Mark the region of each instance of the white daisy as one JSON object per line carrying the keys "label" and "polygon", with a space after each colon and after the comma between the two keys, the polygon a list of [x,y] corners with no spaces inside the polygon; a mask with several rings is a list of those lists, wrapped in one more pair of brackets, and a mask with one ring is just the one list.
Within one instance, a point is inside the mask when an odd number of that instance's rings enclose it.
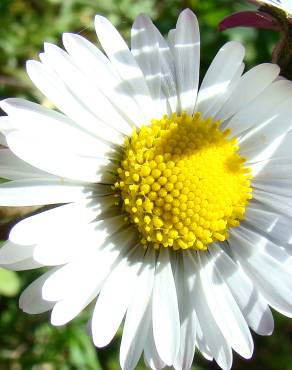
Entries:
{"label": "white daisy", "polygon": [[287,14],[287,16],[292,17],[292,0],[251,0],[251,2],[261,5],[267,5],[281,10]]}
{"label": "white daisy", "polygon": [[245,358],[251,358],[253,343],[249,328],[261,335],[270,335],[274,329],[270,306],[287,316],[292,316],[291,229],[292,210],[291,169],[292,83],[278,77],[279,68],[272,64],[262,64],[243,74],[244,47],[236,42],[229,42],[220,49],[204,78],[198,92],[200,43],[197,19],[189,9],[179,15],[176,27],[165,41],[148,17],[140,15],[132,27],[131,50],[110,22],[101,16],[96,17],[95,28],[104,53],[78,34],[63,34],[64,50],[47,43],[40,62],[28,61],[27,68],[30,78],[61,112],[54,111],[21,99],[7,99],[0,103],[8,116],[0,119],[2,142],[7,145],[0,158],[1,176],[11,180],[1,185],[0,204],[6,206],[59,205],[20,221],[11,231],[8,241],[0,251],[0,264],[15,271],[47,266],[55,266],[30,285],[20,296],[20,306],[26,312],[34,314],[52,310],[51,321],[53,325],[65,325],[97,297],[90,326],[95,346],[103,347],[111,341],[125,317],[120,354],[121,369],[134,369],[143,351],[146,364],[154,370],[167,366],[185,370],[191,367],[196,347],[208,360],[214,359],[222,369],[231,369],[232,349]]}

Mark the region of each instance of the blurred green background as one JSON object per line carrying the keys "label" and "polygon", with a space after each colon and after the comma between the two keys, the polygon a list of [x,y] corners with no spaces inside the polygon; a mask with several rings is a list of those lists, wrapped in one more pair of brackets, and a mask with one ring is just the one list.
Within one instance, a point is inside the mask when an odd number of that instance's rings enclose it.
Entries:
{"label": "blurred green background", "polygon": [[[16,96],[49,104],[27,78],[25,70],[25,60],[30,59],[37,59],[44,40],[59,44],[62,32],[69,31],[78,33],[96,42],[93,26],[93,18],[96,13],[100,13],[108,17],[119,29],[125,37],[129,38],[129,31],[134,18],[141,12],[149,14],[162,32],[166,34],[169,29],[173,28],[180,10],[186,7],[192,8],[198,15],[201,29],[202,49],[201,71],[203,75],[220,46],[230,39],[242,41],[247,48],[246,63],[248,67],[270,60],[273,47],[278,38],[278,34],[268,31],[262,31],[251,29],[235,29],[220,34],[217,30],[218,24],[225,16],[235,11],[249,8],[247,1],[207,0],[172,0],[166,1],[148,0],[0,0],[0,98]],[[119,370],[119,334],[108,348],[96,351],[87,332],[87,324],[92,310],[92,306],[65,327],[55,328],[49,325],[49,314],[29,316],[21,312],[18,307],[19,292],[41,273],[37,271],[18,273],[10,272],[0,269],[0,370]],[[275,314],[276,322],[275,334],[271,337],[262,338],[255,335],[255,352],[252,360],[247,361],[235,356],[233,369],[270,370],[292,370],[292,321]],[[0,208],[0,240],[5,240],[12,225],[31,211],[32,209]],[[217,369],[216,364],[207,362],[197,354],[193,370]],[[142,362],[137,369],[146,369]]]}

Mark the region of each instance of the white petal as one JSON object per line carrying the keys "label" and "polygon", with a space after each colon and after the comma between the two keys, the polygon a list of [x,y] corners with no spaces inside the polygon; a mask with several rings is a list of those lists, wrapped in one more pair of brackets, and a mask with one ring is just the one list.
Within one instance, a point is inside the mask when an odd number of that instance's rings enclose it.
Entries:
{"label": "white petal", "polygon": [[[107,243],[105,247],[104,253],[87,253],[89,261],[84,260],[82,264],[82,255],[80,258],[81,263],[78,262],[70,264],[59,270],[45,285],[43,291],[44,297],[61,299],[56,305],[53,310],[51,320],[54,325],[63,325],[71,320],[81,312],[97,295],[100,291],[108,275],[119,259],[123,258],[129,248],[128,243],[131,248],[131,237],[127,238],[123,238],[123,233],[119,233],[118,239],[123,240],[115,249]],[[54,283],[58,286],[54,293],[52,290]],[[124,248],[121,254],[118,248]],[[61,287],[57,285],[59,280]],[[81,275],[79,271],[83,271]]]}
{"label": "white petal", "polygon": [[270,207],[274,210],[280,213],[286,214],[287,216],[292,217],[292,204],[291,197],[287,197],[282,195],[271,193],[270,192],[257,189],[254,189],[253,192],[254,199],[259,201],[264,204]]}
{"label": "white petal", "polygon": [[145,344],[144,353],[144,359],[146,366],[152,369],[153,370],[159,370],[165,367],[166,365],[161,359],[158,354],[156,346],[154,341],[153,332],[152,322],[150,322],[150,324]]}
{"label": "white petal", "polygon": [[243,62],[238,68],[229,84],[227,89],[218,96],[218,99],[214,100],[212,106],[210,106],[208,110],[205,114],[205,117],[211,116],[217,118],[215,119],[220,119],[220,116],[218,116],[218,113],[222,107],[230,97],[233,93],[233,91],[237,86],[240,80],[243,73],[245,66]]}
{"label": "white petal", "polygon": [[189,253],[186,252],[181,255],[177,255],[176,267],[174,276],[175,280],[177,293],[180,319],[180,348],[173,365],[176,370],[189,370],[192,364],[195,352],[196,338],[196,328],[197,320],[194,302],[195,298],[194,296],[195,276],[196,278],[195,270],[195,266],[193,263]]}
{"label": "white petal", "polygon": [[174,47],[173,51],[174,55],[179,103],[178,112],[185,111],[189,114],[193,113],[197,95],[199,76],[200,50],[200,38],[198,22],[196,17],[192,11],[187,9],[180,13],[177,23],[174,39]]}
{"label": "white petal", "polygon": [[42,298],[42,287],[47,278],[54,273],[54,268],[41,276],[28,286],[22,293],[19,299],[19,307],[25,312],[31,314],[37,314],[42,313],[48,311],[53,307],[55,303],[47,301]]}
{"label": "white petal", "polygon": [[144,117],[132,96],[130,88],[123,83],[123,81],[109,60],[97,47],[81,36],[77,34],[71,34],[65,33],[63,36],[63,44],[75,63],[92,82],[106,96],[125,119],[127,121],[134,126],[144,121]]}
{"label": "white petal", "polygon": [[[127,239],[123,233],[117,233],[116,237],[121,241],[118,246],[111,242],[111,240],[115,241],[115,239],[99,241],[94,254],[93,252],[84,254],[74,261],[58,269],[59,270],[46,281],[43,287],[43,297],[50,301],[57,301],[61,300],[75,292],[77,286],[82,290],[82,284],[87,284],[87,280],[92,280],[101,287],[114,264],[127,252],[128,248],[127,243],[131,244],[131,235]],[[123,248],[122,251],[119,247]],[[94,279],[92,277],[94,273]]]}
{"label": "white petal", "polygon": [[276,107],[291,96],[292,90],[292,85],[291,81],[286,80],[274,81],[270,86],[269,86],[247,106],[245,106],[234,115],[225,127],[230,127],[232,131],[232,135],[237,135],[253,126],[257,126],[266,115]]}
{"label": "white petal", "polygon": [[125,83],[131,88],[133,95],[145,117],[146,121],[154,117],[151,117],[151,112],[155,111],[146,82],[141,70],[125,42],[113,25],[104,17],[97,15],[95,19],[95,27],[97,35],[102,46],[110,60],[115,67]]}
{"label": "white petal", "polygon": [[246,210],[245,218],[249,224],[254,226],[261,231],[269,234],[283,245],[292,242],[292,232],[291,228],[292,220],[284,215],[274,212],[270,210],[265,206],[261,203],[253,201],[249,205]]}
{"label": "white petal", "polygon": [[[57,302],[52,311],[51,317],[51,321],[52,325],[58,326],[66,324],[78,315],[96,296],[99,292],[102,285],[104,281],[97,272],[97,271],[94,265],[89,266],[88,263],[85,267],[86,271],[83,271],[82,278],[79,278],[78,283],[74,285],[74,290],[69,289],[62,299],[58,302]],[[76,273],[79,274],[81,269]]]}
{"label": "white petal", "polygon": [[157,34],[150,18],[145,15],[139,15],[136,19],[133,25],[131,33],[131,50],[137,61],[144,75],[152,98],[156,104],[157,110],[155,117],[162,117],[166,112],[166,108],[161,89],[161,73],[159,51],[159,44]]}
{"label": "white petal", "polygon": [[248,243],[254,245],[254,251],[263,251],[268,254],[279,262],[287,260],[289,256],[284,248],[280,245],[274,244],[273,238],[269,239],[269,235],[259,232],[254,226],[249,224],[247,221],[243,220],[238,228],[235,229],[236,235],[240,235]]}
{"label": "white petal", "polygon": [[180,341],[180,325],[176,290],[172,271],[169,257],[169,253],[167,249],[162,248],[159,254],[155,274],[155,280],[153,294],[153,313],[152,311],[153,319],[153,331],[155,344],[160,357],[168,366],[172,365],[178,353]]}
{"label": "white petal", "polygon": [[161,83],[163,92],[167,99],[168,104],[172,113],[176,112],[177,106],[176,78],[175,74],[175,70],[174,61],[173,55],[166,41],[157,28],[154,26],[159,44],[159,59],[162,76]]}
{"label": "white petal", "polygon": [[292,152],[291,140],[292,138],[292,131],[290,130],[279,138],[274,141],[273,146],[268,147],[267,154],[265,158],[262,159],[267,159],[274,158],[272,159],[278,158],[276,159],[285,158],[291,158]]}
{"label": "white petal", "polygon": [[0,149],[0,169],[1,177],[6,179],[13,180],[18,180],[28,178],[33,178],[48,177],[53,176],[30,165],[14,155],[9,149]]}
{"label": "white petal", "polygon": [[88,182],[96,182],[111,183],[115,181],[115,176],[109,172],[114,170],[115,166],[110,160],[106,159],[80,155],[68,151],[64,151],[58,144],[52,151],[52,142],[47,140],[43,135],[39,135],[36,133],[32,135],[30,132],[12,132],[6,136],[9,147],[13,152],[17,156],[31,165],[36,167],[42,170],[61,177],[70,178],[74,180]]}
{"label": "white petal", "polygon": [[57,74],[46,65],[35,61],[27,61],[27,72],[30,78],[39,90],[63,112],[81,127],[85,130],[98,138],[101,138],[110,142],[118,143],[118,142],[122,143],[123,138],[118,139],[116,135],[113,135],[113,130],[109,127],[101,122],[85,107],[82,104],[78,98],[78,90],[75,95],[64,83],[61,78],[58,77]]}
{"label": "white petal", "polygon": [[292,305],[290,297],[292,290],[292,285],[291,272],[287,269],[283,263],[278,261],[265,251],[259,248],[254,248],[256,241],[252,243],[249,239],[244,238],[243,233],[239,234],[237,230],[233,229],[229,239],[232,246],[232,252],[237,258],[244,270],[254,283],[262,295],[271,306],[286,316],[292,317]]}
{"label": "white petal", "polygon": [[287,154],[287,158],[279,157],[277,159],[277,153],[275,153],[275,158],[273,154],[270,159],[248,164],[248,165],[252,170],[254,181],[260,180],[268,182],[269,180],[282,179],[291,179],[292,177],[291,171],[292,167],[292,160],[288,157],[289,151]]}
{"label": "white petal", "polygon": [[211,311],[217,324],[227,341],[233,348],[237,352],[244,358],[250,358],[253,351],[253,341],[247,325],[238,307],[231,294],[229,289],[218,272],[216,265],[213,259],[208,257],[206,253],[199,253],[198,258],[200,265],[200,274],[204,292]]}
{"label": "white petal", "polygon": [[111,204],[111,198],[106,197],[102,197],[91,200],[87,200],[76,203],[72,203],[51,209],[26,218],[15,225],[12,229],[9,235],[9,240],[17,244],[25,245],[29,245],[37,243],[41,240],[46,239],[51,235],[54,234],[58,236],[63,232],[65,233],[75,229],[84,224],[88,224],[89,223],[100,215],[102,211],[106,210],[107,206],[107,201]]}
{"label": "white petal", "polygon": [[[67,296],[74,292],[77,294],[80,292],[75,288],[84,289],[79,285],[83,284],[85,285],[89,281],[89,277],[93,277],[92,267],[84,258],[79,261],[74,261],[73,263],[69,263],[62,267],[58,267],[54,273],[44,283],[42,290],[42,295],[44,299],[55,302],[63,300]],[[94,276],[96,284],[103,283],[104,275],[101,280],[101,281],[97,279],[97,274]]]}
{"label": "white petal", "polygon": [[84,253],[89,253],[93,250],[94,241],[92,240],[96,240],[99,233],[92,233],[92,230],[87,230],[83,227],[77,232],[74,230],[71,235],[67,233],[62,233],[60,237],[52,236],[46,240],[45,238],[39,242],[34,250],[33,257],[35,260],[47,266],[55,266],[62,265],[68,263],[73,262],[81,258]]}
{"label": "white petal", "polygon": [[174,49],[175,39],[176,29],[170,29],[167,36],[167,42],[172,53],[173,55],[174,53]]}
{"label": "white petal", "polygon": [[240,151],[243,155],[248,157],[251,161],[255,160],[253,158],[257,156],[264,150],[272,144],[276,139],[280,137],[288,131],[292,126],[291,122],[292,118],[292,114],[291,109],[292,97],[279,105],[266,115],[263,118],[259,125],[249,130],[241,137],[239,141],[240,147]]}
{"label": "white petal", "polygon": [[96,285],[102,286],[103,283],[120,254],[120,251],[108,245],[103,253],[91,253],[87,255],[82,255],[79,259],[59,268],[57,272],[46,281],[43,287],[43,297],[49,301],[58,301],[62,300],[78,291],[77,286],[81,291],[85,285],[90,281],[94,281]]}
{"label": "white petal", "polygon": [[0,185],[0,204],[3,206],[28,206],[50,204],[64,203],[81,200],[92,197],[94,189],[88,186],[62,180],[55,180],[43,178],[39,179],[34,179],[9,181]]}
{"label": "white petal", "polygon": [[233,91],[231,96],[220,111],[216,116],[216,119],[219,119],[223,121],[230,117],[240,109],[248,104],[256,97],[266,89],[276,78],[279,74],[280,69],[277,65],[273,64],[262,64],[253,68],[244,74],[239,81],[237,85]]}
{"label": "white petal", "polygon": [[1,132],[0,135],[0,145],[6,147],[7,147],[7,143],[5,137]]}
{"label": "white petal", "polygon": [[[202,285],[203,283],[201,274],[198,274],[198,278],[196,280],[195,290],[196,294],[195,305],[199,324],[206,342],[210,350],[212,356],[223,370],[230,370],[232,365],[232,352],[229,344],[223,336],[214,318],[214,314],[210,307],[208,302],[207,302],[205,293]],[[200,267],[196,264],[198,269]]]}
{"label": "white petal", "polygon": [[[4,136],[10,132],[14,130],[14,127],[10,120],[8,116],[0,116],[0,131]],[[5,146],[7,146],[7,143],[5,138]]]}
{"label": "white petal", "polygon": [[35,269],[43,266],[45,266],[37,262],[32,258],[27,258],[22,260],[21,261],[5,265],[5,269],[16,271],[21,271]]}
{"label": "white petal", "polygon": [[29,245],[25,246],[16,244],[10,241],[6,241],[0,249],[0,265],[3,266],[16,263],[21,261],[25,259],[33,257],[33,254],[35,247],[34,245]]}
{"label": "white petal", "polygon": [[210,109],[220,97],[221,95],[226,93],[226,90],[230,88],[230,83],[236,74],[243,61],[245,51],[243,46],[237,42],[229,42],[221,48],[213,60],[202,82],[198,96],[196,107],[196,111],[201,112],[205,117]]}
{"label": "white petal", "polygon": [[257,178],[256,177],[253,181],[253,187],[254,189],[258,189],[275,195],[279,194],[287,197],[291,197],[292,195],[292,188],[291,190],[292,183],[292,179],[270,178],[272,179],[266,180],[261,179]]}
{"label": "white petal", "polygon": [[[138,327],[136,331],[135,342],[131,343],[131,347],[129,347],[129,351],[127,354],[124,365],[121,364],[121,370],[134,370],[136,367],[139,359],[144,348],[144,345],[147,340],[148,330],[151,325],[151,302],[147,304],[146,310]],[[122,332],[124,333],[125,328]],[[154,369],[157,370],[157,368]],[[152,366],[147,366],[150,367]]]}
{"label": "white petal", "polygon": [[65,52],[54,44],[44,43],[45,55],[42,56],[47,62],[51,69],[53,69],[66,85],[68,89],[76,94],[78,93],[78,98],[84,107],[94,114],[98,119],[100,123],[100,130],[108,130],[113,137],[113,141],[119,140],[120,136],[119,133],[126,135],[131,134],[131,127],[117,111],[106,96],[93,84],[90,79],[75,66],[71,57]]}
{"label": "white petal", "polygon": [[117,158],[117,153],[113,151],[111,146],[87,133],[73,121],[64,115],[51,109],[46,108],[37,104],[22,99],[13,98],[0,101],[1,108],[9,115],[9,119],[13,128],[25,133],[29,133],[33,136],[40,136],[54,143],[54,148],[59,145],[64,151],[68,151],[85,156],[96,156],[100,158],[106,157],[111,158]]}
{"label": "white petal", "polygon": [[265,253],[284,265],[292,267],[290,258],[289,254],[285,248],[274,243],[273,238],[269,239],[269,235],[265,235],[261,233],[256,229],[245,221],[242,221],[241,225],[236,230],[237,235],[239,235],[249,243],[254,244],[254,252],[259,251]]}
{"label": "white petal", "polygon": [[267,304],[260,296],[250,280],[238,265],[225,253],[223,249],[215,243],[210,247],[210,252],[219,271],[224,281],[227,283],[232,294],[243,314],[249,326],[256,332],[261,335],[269,335],[273,332],[274,324],[271,312]]}
{"label": "white petal", "polygon": [[[89,255],[95,251],[109,238],[109,234],[116,232],[116,227],[120,228],[122,226],[113,220],[115,218],[110,218],[104,222],[92,222],[86,225],[81,225],[70,232],[70,228],[66,227],[66,230],[62,231],[57,238],[54,233],[52,236],[43,237],[38,243],[34,251],[34,259],[39,262],[50,266],[58,265],[78,260],[85,254]],[[126,231],[132,235],[136,235],[131,233],[132,229]],[[121,225],[124,226],[124,221]]]}
{"label": "white petal", "polygon": [[209,361],[211,361],[213,360],[213,356],[212,355],[209,347],[204,334],[203,333],[200,322],[197,316],[196,335],[196,346],[203,356],[203,357]]}
{"label": "white petal", "polygon": [[273,140],[271,144],[265,148],[261,147],[261,150],[259,154],[252,158],[247,158],[247,165],[251,165],[253,168],[254,177],[265,167],[269,160],[275,160],[273,159],[282,160],[290,160],[291,158],[292,149],[291,144],[292,132],[291,130],[278,137],[277,139]]}
{"label": "white petal", "polygon": [[143,351],[151,315],[150,304],[154,279],[155,257],[154,249],[150,247],[146,253],[141,271],[138,275],[138,279],[133,298],[128,308],[124,325],[120,351],[120,362],[122,370],[128,370],[135,369],[142,352]]}
{"label": "white petal", "polygon": [[143,249],[138,245],[127,257],[122,259],[117,267],[112,272],[107,279],[99,295],[94,311],[92,319],[92,332],[94,344],[98,347],[104,347],[112,340],[121,323],[130,302],[137,279],[137,275],[142,263]]}

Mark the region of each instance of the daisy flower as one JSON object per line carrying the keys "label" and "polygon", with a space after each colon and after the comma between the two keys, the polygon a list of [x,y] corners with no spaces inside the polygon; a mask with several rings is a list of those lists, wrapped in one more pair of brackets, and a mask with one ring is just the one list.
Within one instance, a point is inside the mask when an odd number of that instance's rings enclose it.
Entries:
{"label": "daisy flower", "polygon": [[219,30],[222,31],[236,27],[250,27],[264,29],[269,29],[280,33],[281,37],[275,47],[272,53],[272,62],[277,64],[281,69],[281,75],[287,79],[292,80],[292,53],[291,49],[292,39],[292,0],[247,0],[259,7],[256,11],[250,10],[238,12],[228,16],[221,21],[219,25]]}
{"label": "daisy flower", "polygon": [[253,3],[260,6],[270,6],[270,7],[279,9],[285,13],[286,13],[287,17],[292,17],[292,0],[249,0]]}
{"label": "daisy flower", "polygon": [[252,27],[266,29],[270,29],[275,31],[282,32],[286,33],[288,28],[292,21],[292,0],[247,0],[251,3],[259,7],[258,11],[243,11],[232,14],[228,16],[220,22],[219,27],[221,31],[231,28],[236,27]]}
{"label": "daisy flower", "polygon": [[21,99],[6,99],[0,103],[7,116],[0,118],[1,140],[7,147],[0,152],[0,175],[10,181],[1,184],[0,204],[4,206],[53,205],[51,208],[20,221],[10,232],[9,239],[0,250],[0,264],[11,270],[25,270],[46,266],[52,267],[24,290],[20,298],[20,306],[26,313],[35,314],[51,310],[52,325],[64,325],[74,318],[92,301],[96,300],[90,325],[94,343],[98,348],[108,345],[124,320],[120,352],[121,369],[134,369],[141,355],[151,369],[173,366],[177,370],[190,369],[197,348],[207,360],[215,360],[222,369],[231,369],[233,350],[245,358],[252,357],[253,345],[250,329],[261,335],[271,335],[274,325],[270,307],[287,316],[292,316],[291,229],[292,208],[291,169],[292,83],[279,77],[279,67],[272,64],[262,64],[243,74],[244,47],[238,42],[229,42],[220,49],[210,66],[199,88],[200,37],[197,19],[189,9],[180,14],[176,26],[165,40],[147,16],[140,15],[133,24],[130,49],[112,24],[102,16],[96,16],[95,27],[103,52],[78,34],[63,34],[63,43],[66,51],[52,44],[46,44],[39,60],[27,62],[27,71],[33,82],[59,110],[52,110]]}

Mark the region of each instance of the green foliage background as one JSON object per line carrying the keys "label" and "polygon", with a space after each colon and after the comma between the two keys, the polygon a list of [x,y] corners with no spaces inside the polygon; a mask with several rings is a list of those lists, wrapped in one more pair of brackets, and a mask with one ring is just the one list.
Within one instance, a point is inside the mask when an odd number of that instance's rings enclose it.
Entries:
{"label": "green foliage background", "polygon": [[[248,67],[270,60],[271,53],[278,36],[272,32],[249,29],[237,29],[222,33],[217,32],[218,23],[227,15],[235,11],[249,8],[247,1],[209,0],[172,0],[167,1],[149,0],[0,0],[0,99],[11,96],[20,96],[49,105],[28,79],[25,72],[25,60],[30,59],[37,59],[44,41],[60,44],[60,33],[67,31],[78,33],[96,42],[92,19],[97,12],[108,17],[128,39],[129,31],[134,18],[141,12],[148,13],[164,34],[174,26],[180,10],[186,7],[192,8],[198,15],[201,29],[202,49],[201,71],[203,75],[220,46],[230,39],[242,41],[247,49],[246,63]],[[49,314],[27,316],[18,309],[18,298],[20,291],[39,275],[40,271],[17,273],[9,272],[0,269],[0,370],[119,370],[119,349],[120,333],[108,348],[96,351],[87,332],[87,322],[92,311],[92,306],[65,327],[55,328],[49,325]],[[279,315],[275,315],[276,321],[275,333],[272,337],[262,338],[255,336],[255,352],[252,360],[247,361],[235,356],[233,369],[242,369],[292,370],[292,325],[289,320]],[[0,239],[4,240],[13,224],[26,213],[32,210],[7,209],[1,208],[0,213]],[[193,370],[217,369],[216,365],[203,360],[198,353]],[[146,369],[141,361],[138,370]]]}

